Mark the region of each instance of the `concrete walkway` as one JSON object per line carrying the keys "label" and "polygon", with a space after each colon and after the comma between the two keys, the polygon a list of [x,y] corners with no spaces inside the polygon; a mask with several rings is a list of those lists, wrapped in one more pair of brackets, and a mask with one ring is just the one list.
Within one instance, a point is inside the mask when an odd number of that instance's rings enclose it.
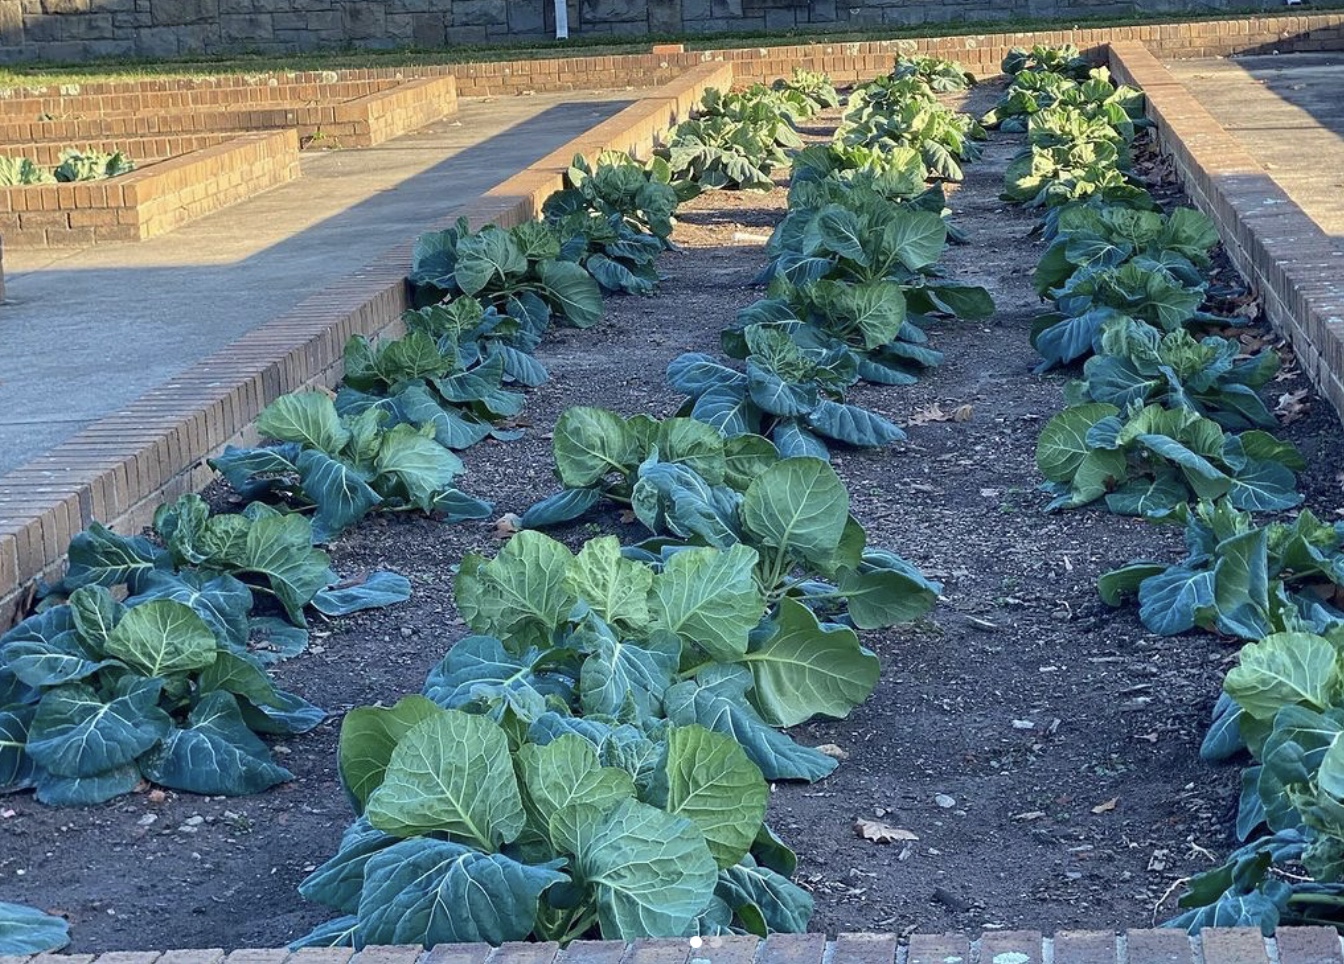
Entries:
{"label": "concrete walkway", "polygon": [[171,234],[147,241],[74,250],[10,250],[5,253],[6,300],[0,311],[0,477],[250,331],[293,308],[306,297],[342,279],[388,249],[415,236],[422,226],[447,214],[626,106],[633,99],[625,93],[581,93],[461,101],[459,114],[375,148],[305,154],[301,179],[206,217]]}
{"label": "concrete walkway", "polygon": [[1344,250],[1344,95],[1344,52],[1246,56],[1233,59],[1165,61],[1167,68],[1244,148],[1265,166],[1266,173]]}

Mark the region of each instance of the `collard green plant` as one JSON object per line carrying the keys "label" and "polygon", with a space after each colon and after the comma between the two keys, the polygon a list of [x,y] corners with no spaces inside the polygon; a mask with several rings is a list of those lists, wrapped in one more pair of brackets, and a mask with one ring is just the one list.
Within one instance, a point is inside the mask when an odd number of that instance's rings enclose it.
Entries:
{"label": "collard green plant", "polygon": [[0,955],[26,956],[59,950],[69,943],[69,926],[66,920],[58,916],[48,914],[28,906],[0,901]]}
{"label": "collard green plant", "polygon": [[1256,391],[1273,377],[1280,365],[1276,352],[1267,349],[1252,357],[1242,358],[1239,343],[1213,335],[1197,340],[1182,328],[1164,334],[1147,323],[1117,315],[1102,324],[1100,352],[1085,362],[1083,378],[1066,384],[1065,399],[1071,406],[1091,401],[1108,403],[1124,409],[1134,404],[1159,403],[1168,408],[1188,408],[1219,423],[1224,429],[1275,428],[1278,423]]}
{"label": "collard green plant", "polygon": [[1094,268],[1115,268],[1138,256],[1160,264],[1169,272],[1187,284],[1197,285],[1203,282],[1202,271],[1209,269],[1211,251],[1219,241],[1211,219],[1192,208],[1180,207],[1167,214],[1093,202],[1074,202],[1060,208],[1050,227],[1050,244],[1034,272],[1033,280],[1037,293],[1044,296],[1051,289],[1062,287],[1078,270]]}
{"label": "collard green plant", "polygon": [[[630,551],[655,564],[685,545],[704,545],[727,549],[743,544],[753,549],[760,564],[755,573],[761,592],[771,602],[790,596],[813,608],[867,629],[913,620],[933,607],[939,589],[907,562],[886,550],[867,548],[862,526],[848,514],[848,494],[832,468],[812,458],[780,459],[777,451],[764,437],[745,435],[724,439],[704,423],[679,417],[656,423],[642,415],[627,419],[602,409],[573,408],[558,421],[553,441],[557,472],[565,490],[534,505],[521,518],[525,527],[543,527],[573,520],[604,500],[627,506],[656,537]],[[820,525],[814,531],[779,533],[762,528],[772,514],[810,517]]]}
{"label": "collard green plant", "polygon": [[464,494],[452,485],[463,468],[459,458],[436,439],[438,427],[431,418],[418,427],[404,423],[386,426],[387,413],[378,407],[366,408],[357,415],[341,417],[332,399],[321,392],[299,392],[280,397],[263,411],[256,422],[260,435],[280,442],[275,447],[244,449],[229,447],[210,463],[244,499],[271,497],[313,508],[313,533],[319,541],[327,541],[374,509],[393,510],[417,509],[453,521],[487,518],[491,505]]}
{"label": "collard green plant", "polygon": [[745,372],[733,369],[697,352],[682,355],[668,367],[669,384],[691,397],[679,413],[707,423],[728,438],[746,434],[767,436],[783,456],[829,457],[826,439],[858,447],[878,447],[904,438],[904,433],[886,418],[844,401],[845,391],[859,379],[858,368],[852,352],[843,344],[802,346],[784,325],[750,324],[735,334],[745,357]]}
{"label": "collard green plant", "polygon": [[[67,575],[44,595],[44,608],[62,601],[83,587],[123,589],[130,598],[176,600],[189,606],[225,644],[268,663],[298,655],[307,645],[305,608],[310,607],[329,617],[406,601],[411,586],[403,576],[380,571],[358,581],[345,581],[332,571],[328,555],[314,546],[310,520],[255,502],[240,513],[213,514],[200,496],[189,494],[156,510],[154,524],[157,543],[143,536],[122,536],[96,522],[70,541]],[[286,619],[282,620],[267,615],[257,599],[271,600]]]}
{"label": "collard green plant", "polygon": [[907,147],[919,151],[932,177],[958,181],[963,178],[962,163],[979,159],[981,151],[977,142],[985,137],[984,131],[973,118],[950,109],[938,102],[922,81],[912,76],[899,79],[884,78],[858,89],[850,96],[848,113],[834,138],[846,147],[859,145],[881,151]]}
{"label": "collard green plant", "polygon": [[1227,324],[1229,320],[1200,311],[1207,289],[1206,283],[1188,284],[1157,260],[1142,255],[1115,267],[1093,266],[1075,271],[1064,285],[1048,292],[1055,309],[1039,316],[1032,324],[1032,345],[1043,358],[1037,371],[1075,362],[1100,349],[1107,324],[1119,324],[1118,318],[1133,318],[1166,333],[1181,330],[1192,324]]}
{"label": "collard green plant", "polygon": [[120,151],[110,153],[91,150],[83,152],[73,149],[62,152],[60,162],[53,171],[54,179],[58,182],[73,182],[106,179],[129,173],[135,169],[135,163]]}
{"label": "collard green plant", "polygon": [[840,106],[840,97],[829,75],[821,72],[808,71],[801,68],[794,68],[789,80],[779,79],[772,85],[775,90],[785,92],[790,91],[800,93],[809,100],[817,110],[831,109]]}
{"label": "collard green plant", "polygon": [[550,196],[542,209],[546,221],[554,227],[561,240],[561,258],[581,263],[605,291],[650,294],[659,280],[654,261],[669,246],[678,194],[671,184],[672,170],[666,159],[654,158],[647,166],[622,153],[604,152],[592,168],[582,156],[576,156],[567,176],[570,186]]}
{"label": "collard green plant", "polygon": [[656,149],[656,155],[668,163],[674,181],[687,181],[706,189],[769,191],[775,186],[770,171],[787,163],[788,157],[775,142],[773,128],[720,116],[686,120],[671,133],[667,144]]}
{"label": "collard green plant", "polygon": [[[1242,648],[1238,664],[1227,675],[1213,726],[1201,752],[1208,759],[1222,759],[1248,747],[1255,762],[1242,773],[1242,791],[1235,829],[1240,840],[1268,831],[1230,855],[1224,865],[1193,877],[1179,904],[1185,911],[1166,925],[1196,931],[1205,926],[1259,927],[1267,936],[1279,926],[1294,924],[1336,924],[1344,919],[1344,762],[1339,748],[1344,745],[1344,693],[1341,686],[1341,653],[1339,640],[1300,630],[1273,633]],[[1301,868],[1296,874],[1279,874],[1276,866]]]}
{"label": "collard green plant", "polygon": [[1098,588],[1105,602],[1116,607],[1132,594],[1138,597],[1141,621],[1153,632],[1171,636],[1197,628],[1253,641],[1277,632],[1304,630],[1338,639],[1344,627],[1344,548],[1344,525],[1323,522],[1306,509],[1291,522],[1257,526],[1249,512],[1239,511],[1227,500],[1200,503],[1190,510],[1184,507],[1154,521],[1184,524],[1188,556],[1177,564],[1138,560],[1102,576]]}
{"label": "collard green plant", "polygon": [[1083,57],[1076,46],[1068,44],[1053,47],[1039,44],[1029,48],[1012,48],[1001,63],[1002,72],[1017,77],[1024,73],[1044,72],[1057,74],[1077,80],[1086,79],[1093,68],[1091,62]]}
{"label": "collard green plant", "polygon": [[958,62],[935,56],[906,57],[898,54],[891,76],[895,79],[915,76],[936,93],[945,93],[963,91],[976,84],[976,77]]}
{"label": "collard green plant", "polygon": [[1049,480],[1043,488],[1055,496],[1048,509],[1075,508],[1104,498],[1108,509],[1116,514],[1149,516],[1164,513],[1195,499],[1216,499],[1225,495],[1237,509],[1263,511],[1286,510],[1301,503],[1294,472],[1306,466],[1295,446],[1256,429],[1236,435],[1190,409],[1167,409],[1155,404],[1123,410],[1107,403],[1091,403],[1068,408],[1051,419],[1039,438],[1036,459],[1039,470]]}
{"label": "collard green plant", "polygon": [[7,778],[0,792],[35,788],[39,801],[53,805],[95,805],[133,790],[143,779],[188,792],[231,795],[253,794],[292,777],[276,763],[257,733],[302,733],[317,725],[326,715],[299,697],[276,688],[258,658],[218,635],[190,604],[169,597],[137,596],[120,603],[101,585],[75,589],[67,602],[30,617],[0,638],[0,671],[26,688],[18,700],[0,708],[0,774]]}
{"label": "collard green plant", "polygon": [[4,156],[0,156],[0,186],[16,186],[54,183],[55,179],[51,172],[39,166],[30,159]]}
{"label": "collard green plant", "polygon": [[[383,414],[385,427],[404,423],[422,429],[431,425],[435,440],[444,447],[461,451],[489,436],[505,439],[517,438],[516,432],[495,427],[500,421],[520,414],[526,397],[503,386],[511,371],[529,382],[544,380],[546,371],[528,355],[504,341],[480,333],[488,323],[509,324],[511,320],[485,314],[476,301],[463,298],[449,304],[407,313],[408,333],[399,339],[372,342],[362,335],[352,336],[345,349],[345,378],[335,400],[335,409],[343,418],[355,418],[372,409]],[[475,326],[456,328],[457,315],[476,318]],[[436,339],[431,331],[442,331]]]}
{"label": "collard green plant", "polygon": [[460,219],[454,227],[421,235],[415,245],[409,282],[414,286],[417,306],[426,306],[466,295],[510,318],[525,320],[532,329],[544,331],[553,315],[578,328],[592,327],[602,316],[601,294],[596,281],[577,262],[560,260],[560,240],[551,227],[541,222],[527,222],[506,230],[490,224],[473,234],[466,219]]}
{"label": "collard green plant", "polygon": [[359,760],[360,769],[342,768],[343,779],[359,779],[359,818],[346,834],[339,853],[305,880],[300,893],[348,914],[299,944],[380,944],[501,943],[534,937],[566,944],[590,933],[614,940],[721,933],[734,926],[765,931],[802,931],[812,910],[812,899],[782,873],[753,859],[752,848],[761,833],[768,789],[760,771],[732,738],[694,724],[664,728],[655,743],[630,724],[618,727],[555,716],[516,735],[488,719],[412,697],[391,709],[367,708],[352,714],[342,732],[342,758]]}

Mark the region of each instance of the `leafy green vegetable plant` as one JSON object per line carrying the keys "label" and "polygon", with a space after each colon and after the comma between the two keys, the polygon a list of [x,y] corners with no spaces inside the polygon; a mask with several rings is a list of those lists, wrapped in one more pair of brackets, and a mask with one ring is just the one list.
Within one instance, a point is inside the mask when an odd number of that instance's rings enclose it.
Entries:
{"label": "leafy green vegetable plant", "polygon": [[1226,499],[1179,508],[1155,521],[1184,525],[1188,556],[1177,564],[1137,561],[1103,575],[1098,585],[1107,604],[1118,606],[1130,595],[1137,595],[1142,622],[1153,632],[1171,636],[1197,628],[1254,641],[1276,632],[1305,630],[1339,639],[1344,631],[1344,590],[1344,524],[1325,523],[1305,509],[1291,522],[1257,526],[1249,512],[1239,511]]}
{"label": "leafy green vegetable plant", "polygon": [[545,220],[554,227],[561,240],[561,257],[581,263],[605,291],[650,294],[659,280],[654,261],[669,246],[679,194],[671,185],[672,173],[669,163],[658,157],[646,166],[623,154],[608,151],[598,157],[596,167],[590,167],[582,156],[576,156],[566,177],[571,186],[550,196],[542,207]]}
{"label": "leafy green vegetable plant", "polygon": [[895,80],[907,77],[916,77],[936,93],[946,93],[962,91],[976,84],[976,77],[959,63],[948,59],[934,56],[909,57],[898,55],[891,75]]}
{"label": "leafy green vegetable plant", "polygon": [[1284,510],[1300,504],[1294,472],[1306,466],[1294,446],[1258,429],[1237,434],[1226,433],[1217,423],[1189,409],[1167,409],[1155,404],[1123,410],[1107,403],[1090,403],[1069,408],[1049,420],[1039,439],[1036,458],[1038,468],[1048,481],[1044,488],[1055,497],[1049,510],[1080,507],[1104,497],[1109,511],[1124,515],[1153,515],[1169,511],[1193,499],[1213,499],[1226,495],[1234,507],[1247,510]]}
{"label": "leafy green vegetable plant", "polygon": [[1108,403],[1124,409],[1134,404],[1159,403],[1168,408],[1188,408],[1217,422],[1226,429],[1275,428],[1278,423],[1257,392],[1279,369],[1278,355],[1270,349],[1243,360],[1239,343],[1213,335],[1197,340],[1182,328],[1164,334],[1146,323],[1119,314],[1102,323],[1100,351],[1085,362],[1083,378],[1065,386],[1065,401],[1072,406],[1090,401]]}
{"label": "leafy green vegetable plant", "polygon": [[[650,562],[658,562],[684,544],[752,548],[760,562],[755,578],[769,601],[789,596],[866,629],[916,619],[935,604],[938,587],[923,578],[913,566],[886,550],[867,548],[862,526],[848,514],[848,494],[832,468],[812,458],[782,459],[768,440],[751,434],[722,438],[712,428],[694,419],[674,418],[657,423],[642,415],[627,419],[603,409],[572,408],[557,423],[553,442],[557,473],[565,490],[534,505],[521,518],[525,527],[543,527],[573,520],[606,499],[626,506],[657,537],[631,551]],[[780,512],[826,520],[828,528],[812,533],[773,534],[760,528],[766,515]]]}
{"label": "leafy green vegetable plant", "polygon": [[829,75],[821,72],[808,71],[801,68],[794,68],[789,80],[779,79],[772,85],[774,90],[784,92],[796,92],[807,98],[816,110],[832,109],[840,106],[840,97]]}
{"label": "leafy green vegetable plant", "polygon": [[106,179],[129,173],[135,169],[135,163],[120,151],[110,153],[92,150],[83,152],[73,149],[62,152],[60,162],[52,172],[56,182],[73,182]]}
{"label": "leafy green vegetable plant", "polygon": [[828,458],[827,439],[859,447],[876,447],[904,438],[904,433],[887,419],[844,401],[845,392],[860,376],[852,352],[843,344],[802,346],[783,325],[749,324],[739,331],[746,372],[740,372],[699,353],[683,354],[668,367],[669,384],[691,397],[680,413],[707,423],[727,437],[746,434],[766,435],[783,455]]}
{"label": "leafy green vegetable plant", "polygon": [[1085,79],[1093,68],[1091,62],[1082,56],[1076,45],[1068,44],[1053,47],[1039,44],[1029,48],[1012,48],[1001,63],[1002,71],[1017,78],[1024,73],[1052,73],[1078,80]]}
{"label": "leafy green vegetable plant", "polygon": [[318,541],[327,541],[377,507],[386,510],[416,509],[455,521],[488,517],[492,506],[454,489],[453,482],[463,467],[459,458],[435,438],[439,428],[431,418],[418,427],[403,423],[386,427],[387,412],[372,406],[353,416],[341,416],[331,398],[320,392],[299,392],[280,397],[263,411],[256,422],[259,434],[282,443],[273,447],[242,449],[231,447],[210,462],[243,498],[277,497],[314,510],[312,526]]}
{"label": "leafy green vegetable plant", "polygon": [[962,162],[974,161],[981,155],[977,141],[984,138],[984,131],[973,118],[950,109],[938,102],[924,82],[916,76],[882,78],[857,89],[851,94],[844,122],[835,135],[836,141],[847,146],[861,145],[878,151],[902,147],[918,150],[932,176],[955,181],[963,179]]}
{"label": "leafy green vegetable plant", "polygon": [[409,279],[415,290],[417,306],[425,306],[467,295],[509,317],[525,321],[532,329],[544,331],[554,314],[576,328],[589,328],[602,317],[601,295],[596,281],[577,262],[560,260],[560,240],[551,227],[541,222],[526,222],[508,230],[490,224],[474,233],[464,218],[451,228],[421,235],[416,242]]}
{"label": "leafy green vegetable plant", "polygon": [[671,134],[667,144],[656,149],[656,156],[667,161],[674,181],[689,181],[704,189],[767,191],[774,188],[771,171],[787,162],[787,156],[775,142],[773,128],[720,116],[695,118],[681,123]]}
{"label": "leafy green vegetable plant", "polygon": [[[409,424],[420,430],[429,425],[438,444],[449,449],[463,450],[487,437],[509,439],[517,437],[515,432],[494,427],[498,421],[518,415],[525,403],[525,396],[503,387],[510,372],[530,382],[545,380],[545,368],[515,347],[481,333],[486,324],[506,325],[512,320],[486,315],[474,300],[462,298],[448,306],[436,306],[407,313],[408,334],[395,340],[372,342],[362,335],[352,336],[345,349],[345,380],[335,399],[335,409],[342,417],[355,418],[372,409],[384,415],[384,425]],[[477,324],[464,331],[454,325],[464,316],[477,318]],[[430,332],[443,331],[437,339]]]}
{"label": "leafy green vegetable plant", "polygon": [[144,779],[188,792],[233,795],[256,793],[292,777],[275,762],[257,733],[299,734],[317,725],[326,715],[297,696],[277,689],[258,658],[221,636],[189,604],[169,597],[136,596],[120,604],[104,586],[90,585],[72,591],[68,601],[29,618],[0,638],[0,677],[16,681],[23,691],[0,706],[0,759],[1,793],[35,787],[39,801],[56,806],[97,804],[131,791]]}

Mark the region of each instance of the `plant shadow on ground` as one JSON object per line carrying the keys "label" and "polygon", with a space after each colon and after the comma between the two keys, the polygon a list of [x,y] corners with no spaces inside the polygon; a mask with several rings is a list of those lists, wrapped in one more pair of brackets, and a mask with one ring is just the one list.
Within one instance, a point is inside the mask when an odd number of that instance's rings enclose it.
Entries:
{"label": "plant shadow on ground", "polygon": [[[800,742],[835,745],[848,757],[833,777],[815,786],[778,785],[769,820],[800,850],[799,879],[817,898],[813,929],[835,931],[1147,926],[1172,882],[1207,867],[1230,846],[1238,770],[1203,765],[1196,752],[1233,647],[1206,635],[1164,639],[1145,632],[1132,609],[1109,611],[1096,596],[1097,575],[1136,556],[1180,556],[1180,533],[1090,510],[1045,517],[1033,457],[1039,428],[1062,404],[1063,373],[1036,375],[1027,336],[1037,301],[1029,283],[1041,247],[1028,237],[1034,218],[997,200],[1004,169],[1020,138],[997,134],[950,203],[972,243],[951,249],[947,262],[954,276],[989,287],[1001,308],[986,324],[948,323],[932,334],[946,363],[912,388],[861,389],[853,400],[909,427],[909,442],[891,450],[840,453],[835,461],[873,542],[898,550],[944,584],[945,601],[925,623],[867,637],[884,664],[878,690],[848,719],[799,727]],[[311,652],[280,668],[279,682],[333,712],[332,720],[284,748],[296,781],[260,797],[227,800],[141,794],[86,811],[45,810],[29,796],[7,799],[0,813],[0,886],[6,898],[66,912],[73,920],[74,950],[281,945],[328,916],[296,894],[299,880],[332,852],[350,818],[333,767],[340,714],[352,707],[418,691],[428,670],[467,629],[453,608],[452,569],[464,552],[498,550],[492,525],[443,526],[420,518],[370,518],[332,548],[340,572],[393,568],[413,580],[415,597],[396,610],[361,614],[317,632]],[[530,396],[522,441],[482,444],[466,454],[470,492],[496,499],[499,513],[520,511],[557,487],[551,475],[549,429],[566,406],[585,404],[665,416],[679,404],[662,379],[666,364],[685,350],[716,351],[719,329],[760,293],[750,285],[765,260],[760,243],[741,243],[784,214],[784,190],[764,195],[707,194],[690,205],[662,267],[668,278],[656,297],[612,299],[604,322],[589,331],[557,330],[538,353],[554,378]],[[1286,431],[1312,462],[1300,483],[1309,505],[1326,516],[1339,506],[1340,427],[1319,401]],[[554,533],[572,546],[601,532],[639,538],[613,508]],[[919,839],[882,846],[859,838],[852,824],[862,816],[908,831]],[[969,404],[969,420],[934,421],[933,405],[946,414]],[[980,90],[970,105],[981,110],[994,93]],[[1300,379],[1273,386],[1276,393],[1304,387]]]}

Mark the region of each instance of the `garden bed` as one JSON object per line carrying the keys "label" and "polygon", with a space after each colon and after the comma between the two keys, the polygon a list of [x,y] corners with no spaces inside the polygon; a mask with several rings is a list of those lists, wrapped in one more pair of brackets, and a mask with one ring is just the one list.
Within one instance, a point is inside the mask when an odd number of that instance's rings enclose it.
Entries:
{"label": "garden bed", "polygon": [[122,93],[0,98],[0,154],[21,151],[31,144],[82,144],[86,140],[296,128],[302,143],[320,147],[369,147],[421,127],[456,111],[456,86],[452,76],[319,83],[212,87],[162,91],[129,89]]}
{"label": "garden bed", "polygon": [[[1228,848],[1239,775],[1201,763],[1196,754],[1221,677],[1236,653],[1207,634],[1173,640],[1148,634],[1132,609],[1110,610],[1096,596],[1097,575],[1163,544],[1177,557],[1179,534],[1090,509],[1045,517],[1032,455],[1042,423],[1061,407],[1062,374],[1030,375],[1037,358],[1026,339],[1037,305],[1030,278],[1042,248],[1027,238],[1035,218],[998,200],[1004,169],[1021,136],[996,133],[950,202],[971,243],[950,250],[945,262],[954,276],[989,287],[999,309],[988,323],[944,323],[933,338],[948,360],[912,388],[858,389],[851,400],[907,426],[909,442],[893,450],[842,454],[834,461],[872,542],[897,550],[944,584],[945,601],[926,622],[865,637],[883,661],[879,689],[848,720],[802,726],[793,735],[807,745],[832,744],[848,757],[833,777],[813,786],[778,785],[769,819],[801,848],[798,878],[817,898],[813,929],[848,930],[1147,925],[1174,881],[1204,869]],[[52,810],[23,795],[0,803],[0,886],[6,897],[67,914],[76,949],[274,946],[295,938],[330,915],[297,895],[298,881],[332,852],[350,817],[334,769],[337,717],[281,750],[297,779],[262,796],[229,799],[143,793],[88,810]],[[537,353],[554,378],[529,396],[521,441],[483,443],[465,454],[467,489],[514,513],[553,490],[549,432],[561,410],[577,404],[667,416],[679,401],[663,382],[667,363],[685,350],[715,352],[720,328],[759,293],[749,285],[765,260],[759,240],[785,212],[783,189],[765,195],[710,194],[683,207],[676,240],[685,250],[660,261],[667,280],[655,297],[609,299],[604,322],[584,332],[558,328]],[[335,713],[419,690],[428,669],[466,629],[453,606],[452,569],[466,551],[494,552],[499,543],[491,524],[444,525],[408,517],[376,517],[354,529],[332,547],[343,574],[389,567],[410,577],[416,594],[400,608],[350,617],[277,672],[280,683]],[[1328,406],[1319,403],[1285,430],[1311,465],[1299,483],[1308,503],[1325,511],[1339,504],[1340,429]],[[572,546],[599,533],[638,534],[611,510],[556,533]],[[852,823],[873,818],[919,837],[885,846],[858,838]],[[1306,387],[1299,376],[1271,386],[1276,395]],[[980,89],[969,107],[988,107],[995,91]]]}
{"label": "garden bed", "polygon": [[299,176],[299,141],[293,129],[242,134],[115,178],[89,182],[0,187],[0,231],[7,245],[14,247],[76,246],[113,241],[138,241],[166,233],[185,223]]}

